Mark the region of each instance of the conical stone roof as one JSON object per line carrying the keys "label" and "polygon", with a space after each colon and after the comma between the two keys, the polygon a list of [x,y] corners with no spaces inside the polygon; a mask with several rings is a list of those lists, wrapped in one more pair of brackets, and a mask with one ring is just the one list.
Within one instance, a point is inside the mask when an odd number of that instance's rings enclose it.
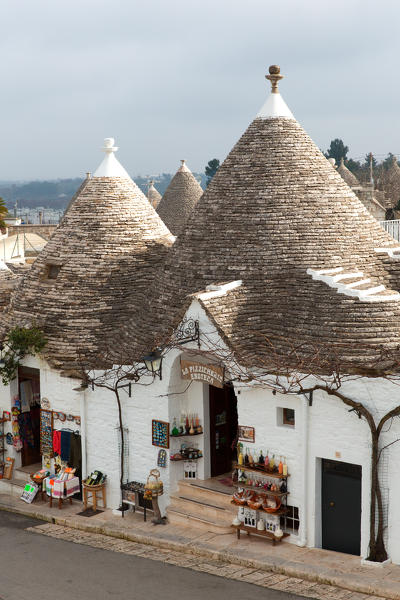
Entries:
{"label": "conical stone roof", "polygon": [[360,185],[359,181],[358,180],[354,174],[345,166],[343,157],[341,158],[339,166],[337,167],[337,171],[341,176],[346,183],[351,187],[359,187]]}
{"label": "conical stone roof", "polygon": [[395,208],[399,204],[400,200],[400,168],[397,161],[397,158],[393,155],[391,164],[386,174],[384,186],[385,194],[388,200],[388,203],[391,208]]}
{"label": "conical stone roof", "polygon": [[162,197],[161,195],[155,187],[154,185],[154,181],[152,179],[149,183],[148,191],[147,196],[148,199],[153,208],[156,209],[158,206],[160,202]]}
{"label": "conical stone roof", "polygon": [[163,221],[175,236],[180,235],[183,230],[191,212],[202,195],[203,191],[201,187],[185,163],[185,160],[181,160],[181,166],[173,177],[158,206],[157,211]]}
{"label": "conical stone roof", "polygon": [[50,240],[13,294],[9,308],[2,316],[3,334],[16,325],[25,326],[37,325],[42,328],[48,341],[43,353],[51,365],[67,370],[72,370],[81,363],[97,366],[103,361],[108,361],[112,351],[119,348],[110,348],[111,335],[129,316],[134,323],[137,313],[137,306],[143,304],[144,297],[159,265],[172,243],[173,237],[140,190],[115,158],[113,140],[108,138],[105,142],[105,159],[92,178],[87,180]]}
{"label": "conical stone roof", "polygon": [[[384,231],[298,123],[277,91],[278,67],[271,67],[269,77],[275,86],[265,105],[233,148],[192,212],[183,233],[178,237],[164,264],[162,278],[153,289],[152,314],[163,312],[157,339],[158,344],[179,323],[194,295],[199,298],[220,333],[242,363],[255,367],[271,363],[271,352],[287,357],[300,343],[304,349],[315,347],[338,351],[342,364],[353,364],[355,369],[378,362],[382,348],[396,348],[400,343],[400,274],[396,251],[400,245]],[[220,284],[230,284],[220,288],[206,289]]]}

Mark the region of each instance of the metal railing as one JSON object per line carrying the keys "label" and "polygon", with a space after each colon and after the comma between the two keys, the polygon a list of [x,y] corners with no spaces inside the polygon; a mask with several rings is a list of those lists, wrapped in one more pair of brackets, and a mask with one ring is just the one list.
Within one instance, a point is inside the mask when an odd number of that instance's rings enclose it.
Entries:
{"label": "metal railing", "polygon": [[384,230],[388,232],[394,239],[400,242],[400,220],[389,220],[385,221],[380,221],[380,224]]}

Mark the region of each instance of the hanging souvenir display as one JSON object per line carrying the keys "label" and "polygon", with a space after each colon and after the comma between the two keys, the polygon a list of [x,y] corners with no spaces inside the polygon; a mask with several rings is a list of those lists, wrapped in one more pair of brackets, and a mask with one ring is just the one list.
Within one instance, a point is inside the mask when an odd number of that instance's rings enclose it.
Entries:
{"label": "hanging souvenir display", "polygon": [[41,409],[40,412],[40,452],[42,455],[47,454],[53,457],[53,415],[52,411]]}
{"label": "hanging souvenir display", "polygon": [[20,412],[19,407],[19,399],[17,396],[13,398],[12,419],[13,446],[16,451],[21,451],[23,445],[20,436],[20,431],[19,427],[18,416]]}
{"label": "hanging souvenir display", "polygon": [[169,448],[169,423],[157,420],[152,420],[152,445],[157,446],[164,448]]}

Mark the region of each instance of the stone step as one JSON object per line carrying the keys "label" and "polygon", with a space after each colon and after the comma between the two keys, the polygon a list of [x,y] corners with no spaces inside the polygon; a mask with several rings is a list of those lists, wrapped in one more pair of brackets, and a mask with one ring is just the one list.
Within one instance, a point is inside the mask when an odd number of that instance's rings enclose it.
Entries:
{"label": "stone step", "polygon": [[11,480],[5,479],[0,479],[0,494],[7,494],[16,497],[20,497],[24,488],[27,482],[16,478],[9,479]]}
{"label": "stone step", "polygon": [[171,502],[170,507],[174,510],[198,518],[204,519],[217,525],[218,526],[230,525],[234,517],[237,512],[237,508],[230,504],[225,507],[219,507],[209,503],[182,496],[172,495],[170,498]]}
{"label": "stone step", "polygon": [[170,507],[167,509],[168,519],[170,523],[180,526],[194,528],[213,533],[219,534],[232,533],[233,529],[230,525],[219,525],[209,520],[184,513]]}
{"label": "stone step", "polygon": [[42,468],[42,467],[41,463],[37,463],[28,466],[16,468],[14,468],[13,474],[13,478],[23,480],[21,481],[29,482],[31,481],[30,476],[31,474],[36,472]]}
{"label": "stone step", "polygon": [[175,495],[181,496],[209,504],[218,507],[226,508],[230,506],[230,500],[235,488],[231,488],[231,492],[227,489],[226,493],[211,489],[206,488],[198,484],[194,481],[190,482],[182,480],[178,482],[178,491]]}

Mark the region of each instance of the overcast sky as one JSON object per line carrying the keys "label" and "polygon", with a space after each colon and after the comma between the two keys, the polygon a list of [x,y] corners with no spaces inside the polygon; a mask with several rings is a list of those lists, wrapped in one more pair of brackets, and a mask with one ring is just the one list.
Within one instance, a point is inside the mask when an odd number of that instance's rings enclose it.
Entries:
{"label": "overcast sky", "polygon": [[102,159],[100,148],[104,137],[115,137],[119,149],[118,158],[132,176],[175,171],[184,157],[193,171],[202,171],[209,158],[224,158],[265,101],[269,86],[264,78],[269,64],[279,64],[285,77],[279,89],[295,116],[321,148],[326,149],[333,137],[341,137],[350,148],[350,156],[357,157],[371,151],[377,154],[400,153],[400,71],[400,3],[396,0],[275,0],[0,0],[0,70],[1,142],[0,180],[75,177],[95,169]]}

